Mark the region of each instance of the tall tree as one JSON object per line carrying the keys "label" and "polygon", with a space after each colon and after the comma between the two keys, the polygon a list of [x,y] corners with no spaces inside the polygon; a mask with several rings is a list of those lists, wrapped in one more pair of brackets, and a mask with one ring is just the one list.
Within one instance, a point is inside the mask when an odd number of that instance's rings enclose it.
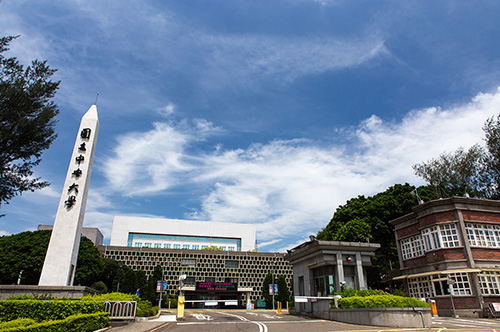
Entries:
{"label": "tall tree", "polygon": [[462,148],[457,149],[454,153],[442,153],[439,157],[420,164],[416,164],[412,166],[416,175],[420,176],[429,184],[433,186],[437,197],[442,197],[461,196],[467,193],[471,196],[477,197],[481,197],[485,195],[484,180],[484,176],[486,169],[485,163],[488,158],[486,153],[479,145],[475,145],[466,151]]}
{"label": "tall tree", "polygon": [[284,302],[288,302],[290,299],[290,293],[285,277],[281,275],[277,278],[276,283],[278,286],[278,292],[277,301]]}
{"label": "tall tree", "polygon": [[[20,271],[23,271],[21,283],[26,284],[34,285],[38,284],[46,253],[51,234],[50,229],[41,231],[29,232],[29,231],[7,236],[0,237],[0,284],[12,284],[17,282]],[[75,284],[79,283],[85,286],[89,286],[93,283],[99,280],[104,264],[98,250],[88,238],[82,236],[79,249],[78,264],[75,273]]]}
{"label": "tall tree", "polygon": [[32,177],[33,173],[33,167],[40,163],[42,152],[47,149],[57,136],[55,132],[56,116],[59,112],[58,108],[51,100],[55,94],[60,82],[55,82],[50,79],[56,70],[50,68],[45,61],[35,60],[26,68],[18,62],[16,58],[7,58],[2,54],[8,50],[9,43],[17,37],[10,36],[0,38],[0,205],[21,194],[25,191],[32,191],[48,186],[48,183]]}
{"label": "tall tree", "polygon": [[434,198],[431,187],[422,187],[416,188],[406,183],[405,185],[397,184],[371,197],[360,196],[348,200],[346,204],[338,207],[329,223],[317,235],[317,240],[363,242],[369,241],[382,244],[380,248],[376,250],[375,256],[372,260],[372,266],[368,271],[368,283],[371,288],[380,288],[380,275],[389,273],[391,268],[397,268],[399,263],[393,230],[389,221],[411,212],[413,207],[418,205],[417,193],[419,199],[430,200]]}
{"label": "tall tree", "polygon": [[438,197],[442,197],[461,196],[467,194],[474,197],[481,197],[493,199],[500,199],[500,115],[487,119],[483,127],[485,135],[486,149],[478,145],[474,145],[470,149],[465,150],[461,147],[452,153],[442,153],[439,157],[420,164],[413,165],[414,173],[423,178],[428,184],[433,186]]}
{"label": "tall tree", "polygon": [[482,130],[485,132],[485,139],[488,153],[485,159],[485,165],[486,171],[482,179],[485,184],[485,189],[486,197],[494,199],[500,199],[500,113],[496,118],[494,117],[489,118],[485,123]]}

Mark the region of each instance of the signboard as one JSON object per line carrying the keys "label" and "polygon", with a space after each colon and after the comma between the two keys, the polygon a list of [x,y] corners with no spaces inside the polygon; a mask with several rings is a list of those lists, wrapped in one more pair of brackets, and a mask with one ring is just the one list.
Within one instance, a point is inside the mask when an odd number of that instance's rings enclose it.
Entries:
{"label": "signboard", "polygon": [[202,290],[209,291],[237,291],[237,283],[215,282],[196,282],[196,290],[199,291],[204,291]]}
{"label": "signboard", "polygon": [[273,284],[269,284],[269,295],[277,295],[278,293],[278,285],[276,284],[275,283],[273,288]]}
{"label": "signboard", "polygon": [[257,307],[260,308],[265,308],[266,306],[266,301],[264,300],[257,300]]}
{"label": "signboard", "polygon": [[167,289],[167,281],[157,281],[156,288],[156,292],[165,292]]}

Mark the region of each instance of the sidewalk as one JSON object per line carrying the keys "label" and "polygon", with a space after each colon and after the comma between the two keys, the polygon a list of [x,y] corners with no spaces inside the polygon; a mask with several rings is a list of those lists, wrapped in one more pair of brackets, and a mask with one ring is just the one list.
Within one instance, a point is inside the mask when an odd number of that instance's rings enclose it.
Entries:
{"label": "sidewalk", "polygon": [[106,331],[119,332],[145,332],[167,324],[170,322],[176,322],[176,315],[173,313],[162,313],[158,318],[146,319],[141,319],[127,325],[116,327],[111,328]]}

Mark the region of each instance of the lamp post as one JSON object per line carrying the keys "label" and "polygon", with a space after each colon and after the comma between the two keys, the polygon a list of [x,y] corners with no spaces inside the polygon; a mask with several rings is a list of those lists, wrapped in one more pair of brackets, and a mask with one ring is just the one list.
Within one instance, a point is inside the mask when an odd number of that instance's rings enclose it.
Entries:
{"label": "lamp post", "polygon": [[453,317],[457,317],[454,304],[453,297],[453,286],[456,282],[456,281],[448,277],[447,283],[449,287],[450,296],[450,300],[452,305],[453,313]]}
{"label": "lamp post", "polygon": [[122,263],[124,262],[120,262],[119,264],[118,279],[117,286],[117,290],[115,291],[119,292],[120,281],[121,277],[121,271],[124,264]]}

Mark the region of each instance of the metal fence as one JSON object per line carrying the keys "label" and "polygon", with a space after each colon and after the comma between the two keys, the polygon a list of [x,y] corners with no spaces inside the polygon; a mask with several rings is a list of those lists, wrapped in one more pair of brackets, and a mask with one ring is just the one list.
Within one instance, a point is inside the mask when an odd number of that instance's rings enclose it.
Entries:
{"label": "metal fence", "polygon": [[104,311],[110,313],[110,319],[134,319],[136,314],[137,306],[137,301],[104,301],[105,305]]}

